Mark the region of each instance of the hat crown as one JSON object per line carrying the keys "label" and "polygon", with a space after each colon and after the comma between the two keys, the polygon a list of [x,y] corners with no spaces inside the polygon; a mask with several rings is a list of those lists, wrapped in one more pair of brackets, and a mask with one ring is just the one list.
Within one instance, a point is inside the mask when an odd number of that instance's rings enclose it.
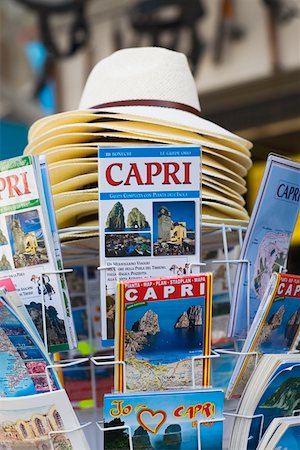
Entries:
{"label": "hat crown", "polygon": [[143,47],[138,48],[130,48],[117,51],[110,56],[98,62],[89,75],[80,102],[79,109],[87,109],[108,102],[132,100],[155,100],[170,101],[184,104],[200,110],[200,106],[196,86],[185,55],[181,53],[158,47]]}

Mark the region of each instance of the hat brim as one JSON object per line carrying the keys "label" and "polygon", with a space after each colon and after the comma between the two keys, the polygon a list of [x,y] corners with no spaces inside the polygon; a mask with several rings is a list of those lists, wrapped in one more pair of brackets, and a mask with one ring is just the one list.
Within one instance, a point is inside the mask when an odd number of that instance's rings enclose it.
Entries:
{"label": "hat brim", "polygon": [[232,133],[225,129],[205,119],[188,112],[175,109],[160,107],[138,106],[125,106],[121,107],[105,108],[105,110],[96,109],[82,110],[76,110],[58,114],[41,119],[32,126],[29,135],[30,140],[44,128],[52,127],[57,123],[68,123],[71,119],[73,123],[80,120],[83,121],[93,120],[98,115],[105,116],[105,114],[117,114],[118,118],[156,124],[202,134],[216,138],[232,144],[233,142],[237,145],[248,149],[252,149],[252,143],[245,139]]}
{"label": "hat brim", "polygon": [[[212,137],[208,138],[198,133],[166,126],[159,124],[144,122],[119,120],[107,121],[95,121],[91,123],[73,123],[51,127],[48,131],[42,132],[34,139],[30,139],[30,143],[26,148],[26,152],[30,152],[31,149],[43,143],[45,140],[70,133],[89,133],[94,134],[99,133],[103,133],[107,136],[109,130],[115,131],[119,131],[133,135],[138,135],[157,138],[159,137],[167,140],[176,141],[184,143],[198,144],[200,139],[209,146],[215,141]],[[246,156],[250,158],[250,152],[246,147],[240,146],[234,146],[230,142],[230,148],[234,148]],[[224,142],[216,142],[216,144],[224,145]],[[228,143],[224,146],[228,147]]]}

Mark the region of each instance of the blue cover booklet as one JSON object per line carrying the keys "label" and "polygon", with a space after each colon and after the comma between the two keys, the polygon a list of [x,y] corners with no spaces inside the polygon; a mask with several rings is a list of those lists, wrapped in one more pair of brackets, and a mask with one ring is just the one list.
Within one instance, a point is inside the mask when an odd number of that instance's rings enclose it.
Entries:
{"label": "blue cover booklet", "polygon": [[250,264],[250,297],[249,314],[247,314],[247,293],[248,285],[246,264],[240,264],[236,274],[231,310],[228,334],[240,338],[245,337],[255,315],[273,272],[279,272],[280,266],[285,267],[290,243],[299,212],[300,202],[300,164],[289,160],[271,155],[268,158],[264,174],[241,251],[240,259],[248,260]]}
{"label": "blue cover booklet", "polygon": [[[178,391],[124,394],[113,394],[104,396],[104,415],[105,427],[119,427],[125,426],[130,427],[134,450],[140,449],[155,450],[198,450],[198,428],[197,423],[201,422],[200,428],[201,450],[222,450],[223,415],[224,393],[220,390],[207,389],[203,390]],[[110,431],[105,432],[105,440],[104,449],[120,450],[128,447],[128,429],[124,428],[122,430]]]}

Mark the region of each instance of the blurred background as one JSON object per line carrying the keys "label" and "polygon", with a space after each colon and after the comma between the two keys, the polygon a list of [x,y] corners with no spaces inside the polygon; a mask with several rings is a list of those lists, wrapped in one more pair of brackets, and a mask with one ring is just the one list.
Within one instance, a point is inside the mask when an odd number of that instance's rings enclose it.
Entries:
{"label": "blurred background", "polygon": [[271,151],[299,159],[300,149],[300,0],[1,0],[0,15],[1,96],[0,101],[0,150],[2,159],[21,154],[26,144],[28,126],[40,117],[58,112],[77,108],[83,87],[90,70],[99,60],[120,48],[151,45],[162,46],[184,52],[188,57],[198,88],[200,101],[204,117],[254,142],[253,157],[254,165],[249,174],[247,203],[250,212],[252,207],[263,170],[266,156]]}

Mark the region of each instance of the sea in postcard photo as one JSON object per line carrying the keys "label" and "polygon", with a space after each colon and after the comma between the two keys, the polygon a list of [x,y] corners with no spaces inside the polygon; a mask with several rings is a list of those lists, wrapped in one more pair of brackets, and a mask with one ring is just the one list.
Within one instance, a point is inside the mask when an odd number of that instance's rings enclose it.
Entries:
{"label": "sea in postcard photo", "polygon": [[[126,311],[126,335],[125,354],[133,356],[139,359],[148,360],[151,364],[171,363],[202,353],[202,347],[204,336],[204,297],[199,298],[157,301],[148,302],[130,309]],[[142,322],[147,325],[147,333],[140,333],[140,323]],[[136,353],[136,346],[129,343],[134,341],[140,347]]]}
{"label": "sea in postcard photo", "polygon": [[10,351],[0,351],[0,365],[1,369],[0,382],[0,397],[14,397],[31,395],[36,393],[33,382],[26,369],[25,364]]}
{"label": "sea in postcard photo", "polygon": [[195,201],[169,201],[165,202],[153,202],[153,250],[154,256],[170,256],[191,255],[195,254]]}
{"label": "sea in postcard photo", "polygon": [[32,340],[29,336],[23,335],[25,336],[12,335],[14,336],[10,336],[9,338],[13,345],[17,348],[31,347],[35,346],[34,342]]}
{"label": "sea in postcard photo", "polygon": [[[294,411],[300,409],[300,399],[299,395],[300,389],[300,363],[290,363],[279,367],[260,400],[259,404],[254,413],[254,415],[264,414],[263,431],[263,434],[273,419],[277,417],[285,417],[292,416]],[[252,422],[249,434],[252,438],[248,443],[248,450],[255,450],[258,443],[260,424],[259,418],[252,419]]]}
{"label": "sea in postcard photo", "polygon": [[263,336],[262,342],[260,344],[260,351],[266,353],[283,352],[289,351],[299,327],[300,317],[300,298],[277,297],[279,299],[275,299],[266,318],[266,320],[261,332],[261,336]]}
{"label": "sea in postcard photo", "polygon": [[111,258],[118,257],[116,258],[123,257],[127,258],[130,257],[136,257],[151,256],[151,233],[125,233],[123,234],[105,234],[105,256]]}
{"label": "sea in postcard photo", "polygon": [[48,262],[47,250],[45,244],[45,240],[42,229],[38,209],[27,211],[6,216],[5,218],[8,231],[11,249],[12,251],[15,268],[19,268],[43,264]]}
{"label": "sea in postcard photo", "polygon": [[288,427],[288,428],[280,439],[277,443],[275,449],[276,450],[291,450],[295,449],[295,450],[299,449],[300,445],[300,419],[299,421],[299,425],[293,425]]}
{"label": "sea in postcard photo", "polygon": [[42,354],[38,349],[33,348],[31,349],[18,349],[18,352],[23,360],[42,359],[43,359],[43,355]]}
{"label": "sea in postcard photo", "polygon": [[149,206],[148,202],[139,202],[136,200],[127,200],[124,202],[117,201],[113,206],[111,202],[103,202],[104,211],[102,212],[106,218],[105,227],[105,232],[113,232],[120,231],[124,232],[137,231],[150,231],[151,215],[151,209],[149,212]]}

